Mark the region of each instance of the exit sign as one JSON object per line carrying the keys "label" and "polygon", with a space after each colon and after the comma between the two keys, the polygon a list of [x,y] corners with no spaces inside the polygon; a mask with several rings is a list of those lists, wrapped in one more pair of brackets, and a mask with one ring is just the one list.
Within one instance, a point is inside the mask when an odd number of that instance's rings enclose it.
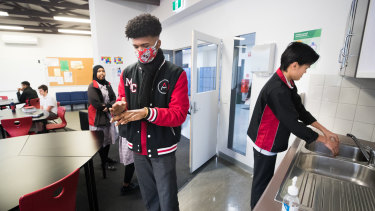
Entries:
{"label": "exit sign", "polygon": [[173,9],[173,11],[178,11],[183,9],[184,7],[184,1],[186,0],[174,0],[172,5]]}

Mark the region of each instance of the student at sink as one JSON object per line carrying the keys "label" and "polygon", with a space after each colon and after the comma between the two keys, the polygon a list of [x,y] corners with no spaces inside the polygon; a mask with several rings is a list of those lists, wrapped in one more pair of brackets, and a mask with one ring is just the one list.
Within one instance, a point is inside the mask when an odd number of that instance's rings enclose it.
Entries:
{"label": "student at sink", "polygon": [[[327,129],[316,120],[304,107],[298,94],[297,88],[294,81],[299,80],[310,66],[318,60],[319,56],[311,47],[300,42],[292,42],[282,54],[280,67],[267,82],[262,89],[258,97],[253,113],[247,133],[253,142],[254,160],[254,171],[251,196],[251,208],[254,208],[260,197],[263,193],[273,175],[274,171],[277,153],[285,151],[288,147],[290,132],[309,143],[316,141],[322,142],[325,146],[331,150],[334,156],[338,154],[339,139],[337,135]],[[321,131],[323,135],[320,135],[306,125],[310,125]]]}

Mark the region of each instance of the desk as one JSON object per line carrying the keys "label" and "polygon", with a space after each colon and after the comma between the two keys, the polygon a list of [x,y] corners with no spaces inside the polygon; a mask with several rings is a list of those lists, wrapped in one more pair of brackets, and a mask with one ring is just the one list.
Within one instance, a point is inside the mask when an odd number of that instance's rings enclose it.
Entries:
{"label": "desk", "polygon": [[12,100],[15,105],[17,104],[21,104],[18,100],[8,99],[6,100],[0,100],[0,110],[3,110],[3,107],[6,106],[10,106],[11,102],[12,102]]}
{"label": "desk", "polygon": [[61,179],[78,168],[84,166],[89,201],[90,205],[90,210],[98,210],[98,206],[92,158],[100,148],[102,144],[101,142],[103,134],[101,131],[72,131],[68,132],[52,133],[17,137],[0,140],[0,210],[7,210],[12,209],[18,206],[20,197],[26,194],[42,188]]}
{"label": "desk", "polygon": [[33,122],[43,122],[43,130],[46,131],[45,126],[47,123],[47,118],[49,114],[49,112],[44,110],[36,109],[36,111],[32,113],[26,113],[22,111],[22,108],[18,108],[17,107],[16,112],[12,113],[11,109],[0,110],[0,127],[3,137],[5,137],[5,133],[4,130],[1,125],[1,120],[4,119],[10,119],[24,117],[41,113],[43,113],[43,115],[39,117],[35,118],[32,118]]}

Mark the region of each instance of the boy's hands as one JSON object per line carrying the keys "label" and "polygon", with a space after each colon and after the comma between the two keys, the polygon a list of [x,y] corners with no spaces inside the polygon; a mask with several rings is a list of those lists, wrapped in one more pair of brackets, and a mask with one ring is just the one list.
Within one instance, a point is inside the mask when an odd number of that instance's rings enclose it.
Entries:
{"label": "boy's hands", "polygon": [[137,109],[133,110],[128,110],[120,114],[121,115],[113,116],[113,119],[112,117],[111,122],[113,122],[117,121],[116,126],[126,124],[132,121],[137,121],[142,119],[145,118],[146,114],[147,114],[147,110],[143,109]]}
{"label": "boy's hands", "polygon": [[[112,108],[110,108],[110,112],[113,117],[118,116],[122,113],[127,110],[127,104],[125,98],[123,97],[121,101],[117,101],[116,103],[112,105]],[[111,122],[113,122],[112,120]]]}
{"label": "boy's hands", "polygon": [[[331,151],[333,156],[337,156],[339,152],[339,141],[337,136],[337,139],[338,140],[334,139],[335,138],[330,139],[326,136],[319,135],[318,139],[316,140],[320,142],[321,142]],[[338,136],[336,134],[334,135]]]}

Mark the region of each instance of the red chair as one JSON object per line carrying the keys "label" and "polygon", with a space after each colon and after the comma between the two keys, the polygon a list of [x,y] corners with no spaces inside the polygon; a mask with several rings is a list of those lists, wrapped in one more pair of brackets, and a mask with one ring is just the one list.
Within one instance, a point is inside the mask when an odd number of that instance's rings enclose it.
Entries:
{"label": "red chair", "polygon": [[56,182],[43,188],[23,196],[19,200],[19,205],[20,211],[75,211],[76,209],[76,194],[79,176],[79,168],[73,172]]}
{"label": "red chair", "polygon": [[29,101],[29,105],[32,106],[33,106],[38,109],[40,109],[40,99],[38,98],[33,98],[35,99],[30,99]]}
{"label": "red chair", "polygon": [[8,100],[8,96],[0,96],[0,99],[3,100]]}
{"label": "red chair", "polygon": [[32,117],[20,117],[22,118],[5,119],[1,120],[1,124],[4,130],[6,130],[9,135],[8,137],[14,137],[18,136],[29,135],[29,132],[32,125]]}
{"label": "red chair", "polygon": [[57,107],[60,107],[60,102],[57,101]]}
{"label": "red chair", "polygon": [[62,129],[66,130],[65,128],[67,124],[67,122],[65,118],[65,116],[66,108],[62,106],[60,106],[59,108],[58,106],[58,110],[57,114],[60,119],[61,119],[61,123],[51,123],[46,125],[46,129],[49,131],[50,130]]}

